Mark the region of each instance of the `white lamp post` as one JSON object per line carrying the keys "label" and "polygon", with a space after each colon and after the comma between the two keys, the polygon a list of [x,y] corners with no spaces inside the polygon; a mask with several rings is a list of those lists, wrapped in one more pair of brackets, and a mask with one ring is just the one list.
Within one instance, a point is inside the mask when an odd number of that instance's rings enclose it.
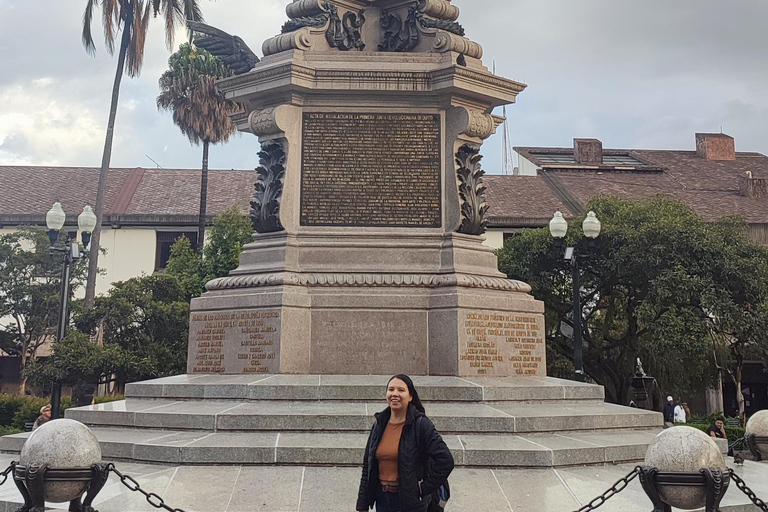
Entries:
{"label": "white lamp post", "polygon": [[[64,248],[51,247],[51,250],[64,253],[59,314],[56,342],[61,341],[66,335],[68,319],[68,306],[70,273],[71,265],[80,258],[79,244],[67,236]],[[66,215],[60,203],[56,202],[46,215],[46,224],[48,228],[48,233],[52,246],[57,241],[58,236],[66,221]],[[90,241],[91,235],[96,226],[97,219],[90,206],[85,206],[78,218],[78,224],[83,244],[87,248]],[[54,382],[52,387],[51,406],[52,419],[60,418],[61,388],[61,383]]]}
{"label": "white lamp post", "polygon": [[[576,381],[585,381],[585,374],[583,367],[583,349],[581,323],[582,314],[579,279],[578,257],[586,257],[586,254],[577,254],[575,247],[567,247],[565,251],[565,259],[571,262],[573,289],[573,328],[574,362]],[[549,224],[550,232],[557,246],[561,247],[568,230],[568,224],[561,212],[557,210]],[[601,223],[597,218],[594,212],[589,211],[582,225],[583,234],[589,239],[589,245],[593,246],[596,238],[601,234]]]}

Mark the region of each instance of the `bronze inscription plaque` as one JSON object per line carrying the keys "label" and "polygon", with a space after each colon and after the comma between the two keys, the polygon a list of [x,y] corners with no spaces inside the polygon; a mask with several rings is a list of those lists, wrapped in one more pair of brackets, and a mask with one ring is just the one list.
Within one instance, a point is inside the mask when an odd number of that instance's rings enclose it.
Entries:
{"label": "bronze inscription plaque", "polygon": [[248,310],[201,313],[192,313],[190,320],[190,340],[188,358],[188,373],[221,373],[225,374],[260,373],[279,373],[279,351],[281,320],[279,309],[256,309]]}
{"label": "bronze inscription plaque", "polygon": [[429,227],[441,227],[441,122],[439,114],[305,113],[303,120],[303,145],[301,203],[301,225],[311,226]]}
{"label": "bronze inscription plaque", "polygon": [[463,325],[464,329],[459,350],[459,367],[461,376],[507,376],[511,375],[526,376],[546,376],[546,349],[544,333],[544,320],[543,315],[521,313],[496,313],[485,311],[470,311],[465,313]]}

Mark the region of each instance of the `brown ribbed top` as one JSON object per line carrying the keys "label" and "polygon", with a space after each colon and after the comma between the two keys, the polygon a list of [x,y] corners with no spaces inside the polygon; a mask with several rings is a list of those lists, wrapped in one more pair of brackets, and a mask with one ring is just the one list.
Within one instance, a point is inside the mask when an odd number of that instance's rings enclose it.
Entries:
{"label": "brown ribbed top", "polygon": [[379,444],[376,453],[379,469],[379,479],[383,484],[398,485],[398,450],[403,427],[406,422],[396,423],[389,422],[386,427]]}

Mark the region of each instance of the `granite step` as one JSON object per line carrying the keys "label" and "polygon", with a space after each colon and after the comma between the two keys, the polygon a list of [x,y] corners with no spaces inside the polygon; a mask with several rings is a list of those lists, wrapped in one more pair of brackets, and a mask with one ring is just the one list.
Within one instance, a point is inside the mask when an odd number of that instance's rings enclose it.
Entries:
{"label": "granite step", "polygon": [[[368,432],[374,419],[373,415],[387,406],[380,402],[372,403],[325,401],[243,401],[209,400],[188,401],[128,398],[123,401],[100,404],[66,410],[66,416],[92,426],[109,426],[137,428],[224,431],[337,432]],[[468,403],[427,403],[428,414],[441,433],[527,433],[629,428],[663,427],[662,414],[603,402],[574,401],[542,402]]]}
{"label": "granite step", "polygon": [[[289,375],[268,375],[260,376],[238,375],[181,375],[126,385],[126,398],[165,398],[183,400],[278,400],[379,401],[383,397],[386,384],[391,376]],[[469,378],[427,376],[413,378],[422,400],[429,401],[485,402],[571,400],[604,401],[604,389],[600,386],[546,377]]]}
{"label": "granite step", "polygon": [[[112,460],[189,465],[201,464],[288,465],[359,466],[363,458],[367,437],[366,433],[353,433],[229,432],[158,430],[94,427],[92,430],[101,443],[104,458]],[[555,467],[639,461],[643,459],[647,446],[661,429],[620,430],[529,434],[477,434],[443,435],[459,466],[486,467]],[[0,451],[13,454],[19,452],[29,433],[0,437]]]}

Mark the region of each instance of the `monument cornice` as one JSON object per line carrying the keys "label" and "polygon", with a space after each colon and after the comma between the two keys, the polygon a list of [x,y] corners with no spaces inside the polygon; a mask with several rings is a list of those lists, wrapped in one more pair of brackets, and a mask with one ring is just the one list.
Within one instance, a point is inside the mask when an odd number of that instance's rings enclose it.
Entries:
{"label": "monument cornice", "polygon": [[[222,80],[216,85],[230,98],[242,101],[243,96],[250,100],[261,95],[272,94],[281,90],[323,91],[328,90],[343,91],[412,93],[417,92],[439,92],[452,88],[459,94],[467,94],[481,98],[494,106],[514,102],[516,96],[526,88],[525,84],[493,75],[486,71],[471,69],[456,65],[438,69],[427,70],[357,69],[329,68],[320,69],[293,60],[261,69],[255,69],[250,73]],[[356,58],[343,63],[355,63]]]}

